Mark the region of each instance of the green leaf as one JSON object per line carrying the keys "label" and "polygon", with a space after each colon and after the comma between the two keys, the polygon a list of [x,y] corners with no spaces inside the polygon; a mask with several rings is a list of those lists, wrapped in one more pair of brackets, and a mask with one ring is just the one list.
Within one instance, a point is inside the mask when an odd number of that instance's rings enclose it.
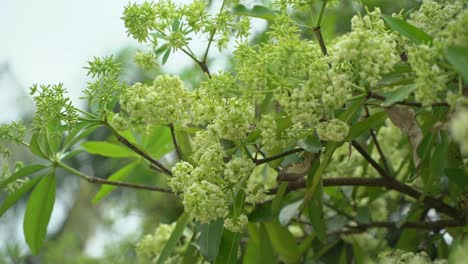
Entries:
{"label": "green leaf", "polygon": [[24,217],[23,228],[26,242],[34,254],[38,254],[46,235],[47,228],[54,205],[55,200],[56,182],[55,176],[53,172],[50,172],[40,181],[31,194],[28,201]]}
{"label": "green leaf", "polygon": [[304,149],[305,150],[311,153],[317,153],[321,151],[322,146],[320,140],[315,136],[307,136],[307,137],[298,141],[298,145]]}
{"label": "green leaf", "polygon": [[176,225],[169,239],[164,246],[162,250],[156,263],[159,264],[165,263],[166,259],[169,257],[173,250],[176,246],[182,235],[185,228],[190,220],[190,218],[188,214],[184,212],[179,218],[177,221]]}
{"label": "green leaf", "polygon": [[286,263],[299,263],[300,258],[301,256],[300,251],[295,239],[286,227],[281,226],[277,219],[270,222],[264,223],[269,237],[273,247],[276,252],[284,259]]}
{"label": "green leaf", "polygon": [[[173,145],[171,133],[169,128],[164,126],[155,126],[147,136],[143,136],[142,140],[142,144],[154,158],[158,159],[174,149],[174,145]],[[180,143],[182,142],[177,142]]]}
{"label": "green leaf", "polygon": [[233,264],[237,263],[237,259],[238,253],[239,242],[241,235],[240,233],[234,233],[226,229],[225,229],[223,233],[220,245],[219,253],[215,261],[216,264]]}
{"label": "green leaf", "polygon": [[287,226],[291,220],[299,215],[301,206],[302,206],[303,202],[303,200],[302,199],[287,205],[282,208],[280,212],[278,217],[279,221],[282,226]]}
{"label": "green leaf", "polygon": [[452,46],[448,47],[445,51],[445,55],[448,61],[461,76],[462,76],[466,83],[468,83],[468,47]]}
{"label": "green leaf", "polygon": [[190,138],[190,134],[186,131],[180,128],[176,127],[175,128],[175,136],[181,150],[182,154],[186,160],[190,161],[190,157],[192,154],[193,150],[191,144]]}
{"label": "green leaf", "polygon": [[454,183],[462,189],[464,189],[468,184],[468,173],[462,168],[446,168],[444,171],[450,181]]}
{"label": "green leaf", "polygon": [[[328,142],[325,148],[323,159],[320,165],[313,175],[312,179],[312,183],[306,190],[304,196],[304,206],[307,207],[309,202],[317,188],[320,183],[321,186],[322,175],[329,163],[334,152],[342,143],[340,142]],[[338,119],[344,122],[349,122],[350,120],[361,107],[366,98],[360,98],[355,100],[350,104],[346,110],[342,112],[338,115]]]}
{"label": "green leaf", "polygon": [[88,153],[93,154],[101,155],[101,156],[117,158],[135,157],[138,155],[131,150],[125,147],[111,143],[103,141],[89,141],[82,144],[82,145]]}
{"label": "green leaf", "polygon": [[164,65],[167,61],[171,52],[171,49],[168,49],[163,56],[162,61],[162,65]]}
{"label": "green leaf", "polygon": [[206,224],[200,224],[197,229],[201,232],[199,238],[196,242],[200,249],[201,254],[211,261],[216,259],[218,255],[220,248],[221,241],[223,233],[223,219],[219,219]]}
{"label": "green leaf", "polygon": [[32,188],[36,185],[36,183],[43,177],[37,177],[35,178],[30,180],[23,185],[13,193],[8,196],[3,202],[1,207],[0,208],[0,216],[2,216],[5,212],[7,210],[13,205],[24,195]]}
{"label": "green leaf", "polygon": [[20,169],[11,175],[3,181],[0,182],[0,189],[4,188],[6,186],[12,182],[16,181],[16,180],[34,173],[45,168],[45,166],[43,165],[29,165],[31,166],[27,166]]}
{"label": "green leaf", "polygon": [[76,144],[79,141],[87,137],[99,127],[96,123],[86,122],[80,126],[80,129],[78,129],[72,134],[68,136],[65,140],[63,149],[67,149],[72,146]]}
{"label": "green leaf", "polygon": [[264,6],[258,5],[253,6],[251,9],[248,8],[243,5],[237,5],[233,10],[233,14],[242,16],[246,16],[264,19],[270,21],[272,21],[275,17],[275,12],[269,9]]}
{"label": "green leaf", "polygon": [[271,203],[266,203],[255,207],[252,212],[248,215],[248,218],[250,222],[264,222],[269,221],[273,219],[273,215],[271,207]]}
{"label": "green leaf", "polygon": [[270,263],[276,263],[275,255],[275,251],[273,249],[265,227],[263,224],[257,225],[258,224],[249,223],[248,226],[249,235],[249,239],[246,250],[244,255],[243,262],[245,264]]}
{"label": "green leaf", "polygon": [[381,111],[353,125],[350,129],[350,131],[348,135],[345,140],[345,141],[349,141],[356,138],[360,136],[366,132],[371,129],[379,126],[384,122],[387,117],[387,113],[385,111]]}
{"label": "green leaf", "polygon": [[420,29],[401,19],[393,17],[389,15],[382,15],[383,18],[386,23],[394,30],[400,33],[401,35],[406,37],[412,41],[418,44],[427,44],[432,42],[432,37]]}
{"label": "green leaf", "polygon": [[[123,167],[109,177],[108,180],[117,181],[123,181],[135,168],[140,162],[140,160],[137,160]],[[110,194],[117,186],[107,185],[101,185],[100,189],[99,190],[94,197],[92,201],[95,203],[99,202],[100,200]]]}
{"label": "green leaf", "polygon": [[385,101],[381,104],[383,107],[388,107],[398,102],[400,102],[407,98],[412,92],[416,90],[416,86],[414,85],[406,85],[408,86],[403,86],[396,89],[387,94],[386,97]]}
{"label": "green leaf", "polygon": [[29,147],[32,153],[39,157],[46,159],[48,159],[48,157],[45,152],[43,146],[42,147],[39,141],[42,136],[43,136],[42,133],[37,132],[33,134],[30,141]]}
{"label": "green leaf", "polygon": [[[327,230],[323,210],[323,189],[322,182],[320,181],[315,192],[313,194],[310,201],[307,205],[306,210],[311,223],[317,236],[320,241],[325,242],[326,238],[326,232]],[[308,186],[312,186],[315,174],[320,166],[320,160],[316,159],[313,164],[308,176],[307,180],[308,182]]]}

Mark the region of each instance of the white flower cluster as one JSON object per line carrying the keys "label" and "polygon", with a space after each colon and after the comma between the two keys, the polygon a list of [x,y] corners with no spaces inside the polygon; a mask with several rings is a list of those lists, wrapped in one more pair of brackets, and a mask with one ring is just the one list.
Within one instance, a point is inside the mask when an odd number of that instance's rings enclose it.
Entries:
{"label": "white flower cluster", "polygon": [[175,227],[175,223],[171,224],[160,224],[155,230],[154,234],[150,234],[145,236],[137,243],[136,247],[136,251],[139,259],[145,262],[152,262],[156,261],[164,246],[169,239]]}
{"label": "white flower cluster", "polygon": [[183,192],[183,204],[187,213],[195,218],[199,223],[207,223],[218,218],[224,217],[228,210],[227,195],[219,186],[203,179],[201,182],[195,182]]}
{"label": "white flower cluster", "polygon": [[152,85],[137,83],[128,89],[125,95],[120,101],[123,111],[126,112],[131,123],[152,125],[150,124],[184,124],[188,122],[188,108],[190,100],[189,92],[185,88],[183,83],[178,76],[163,75],[157,77],[154,81]]}
{"label": "white flower cluster", "polygon": [[409,22],[421,29],[425,32],[433,36],[445,29],[449,21],[451,21],[455,15],[463,9],[464,4],[464,0],[424,0],[419,10],[411,13]]}
{"label": "white flower cluster", "polygon": [[418,253],[408,252],[398,249],[393,251],[385,252],[379,255],[379,263],[386,264],[402,263],[409,264],[448,264],[447,260],[436,260],[432,261],[429,257],[426,252],[423,251]]}
{"label": "white flower cluster", "polygon": [[332,119],[328,121],[320,123],[316,126],[317,136],[318,134],[319,138],[325,141],[334,141],[339,142],[344,140],[348,134],[349,132],[349,126],[344,122],[340,120],[336,119]]}
{"label": "white flower cluster", "polygon": [[408,61],[417,77],[415,83],[417,89],[415,92],[416,100],[420,101],[424,104],[429,104],[438,101],[438,93],[447,89],[448,75],[445,69],[439,65],[443,59],[443,55],[436,47],[423,44],[415,46],[408,46]]}
{"label": "white flower cluster", "polygon": [[226,218],[224,222],[224,227],[232,232],[236,232],[241,233],[244,229],[248,222],[248,219],[246,215],[242,214],[240,216],[233,218]]}
{"label": "white flower cluster", "polygon": [[367,81],[370,85],[374,85],[381,79],[383,75],[390,72],[395,64],[399,62],[400,58],[396,48],[396,43],[392,34],[387,32],[383,21],[381,18],[381,10],[377,8],[372,12],[363,17],[357,15],[352,18],[352,31],[341,38],[335,45],[332,55],[335,64],[345,61],[349,61],[354,68],[356,74],[358,74],[361,80]]}
{"label": "white flower cluster", "polygon": [[253,121],[255,112],[253,106],[247,101],[237,98],[231,98],[227,99],[223,99],[223,104],[216,110],[216,114],[215,118],[209,128],[211,128],[222,138],[232,140],[238,140],[246,137],[247,133],[251,131],[251,125]]}
{"label": "white flower cluster", "polygon": [[255,165],[251,160],[245,157],[234,157],[227,163],[225,167],[224,174],[226,180],[232,183],[236,183],[240,181],[241,179],[248,178],[252,172],[253,168],[254,170]]}

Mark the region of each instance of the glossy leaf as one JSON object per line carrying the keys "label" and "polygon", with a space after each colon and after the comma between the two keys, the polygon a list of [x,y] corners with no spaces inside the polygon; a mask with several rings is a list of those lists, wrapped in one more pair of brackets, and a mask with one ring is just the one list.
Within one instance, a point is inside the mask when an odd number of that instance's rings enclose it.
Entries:
{"label": "glossy leaf", "polygon": [[29,147],[32,153],[39,157],[46,159],[48,159],[48,157],[42,145],[39,141],[42,136],[39,132],[37,132],[33,134],[30,141]]}
{"label": "glossy leaf", "polygon": [[284,259],[286,263],[299,263],[300,257],[301,257],[299,248],[297,244],[295,239],[286,227],[281,226],[277,220],[265,223],[265,226],[270,240],[275,251]]}
{"label": "glossy leaf", "polygon": [[218,255],[216,258],[215,263],[218,264],[233,264],[237,263],[238,250],[240,237],[241,237],[241,234],[236,232],[232,232],[226,229],[225,228],[222,236]]}
{"label": "glossy leaf", "polygon": [[345,141],[349,141],[356,138],[360,136],[369,130],[375,128],[379,126],[384,122],[387,117],[387,114],[383,111],[375,114],[351,126],[350,131]]}
{"label": "glossy leaf", "polygon": [[156,263],[159,264],[165,263],[166,260],[170,255],[180,239],[183,234],[185,228],[190,220],[190,218],[188,214],[184,212],[179,218],[177,221],[176,225],[169,239],[164,246],[162,250]]}
{"label": "glossy leaf", "polygon": [[55,200],[56,180],[53,171],[42,178],[41,180],[34,189],[31,194],[28,201],[24,217],[23,228],[26,242],[33,253],[34,254],[38,254],[41,247],[46,236],[47,228],[54,205]]}
{"label": "glossy leaf", "polygon": [[427,44],[432,42],[432,37],[420,29],[401,19],[393,17],[389,15],[382,15],[383,18],[386,23],[394,30],[400,33],[401,35],[406,37],[412,41],[418,44]]}
{"label": "glossy leaf", "polygon": [[111,143],[103,141],[88,141],[82,144],[82,145],[88,153],[93,154],[95,154],[107,157],[119,158],[134,157],[138,155],[133,152],[133,151],[123,146],[118,145]]}
{"label": "glossy leaf", "polygon": [[34,173],[45,168],[45,166],[43,165],[31,165],[22,168],[17,171],[4,180],[0,182],[0,189],[4,188],[4,187],[20,178],[25,177]]}
{"label": "glossy leaf", "polygon": [[403,86],[396,89],[387,94],[386,97],[385,101],[381,104],[383,107],[388,107],[398,102],[400,102],[407,98],[411,93],[415,91],[417,87],[414,85],[406,85],[408,86]]}
{"label": "glossy leaf", "polygon": [[[123,167],[111,175],[108,179],[108,180],[117,181],[121,181],[125,180],[128,176],[135,168],[140,162],[140,160],[137,160]],[[118,186],[106,185],[101,185],[101,186],[99,190],[96,194],[93,199],[93,203],[96,203],[111,193]]]}
{"label": "glossy leaf", "polygon": [[234,8],[233,13],[237,15],[246,16],[264,19],[269,21],[273,20],[275,16],[275,12],[269,9],[264,6],[258,5],[253,6],[252,8],[248,8],[243,5],[239,5]]}
{"label": "glossy leaf", "polygon": [[223,233],[223,219],[219,219],[207,224],[200,224],[197,230],[199,230],[200,234],[199,238],[196,242],[200,249],[201,254],[210,260],[215,260],[218,255],[220,248],[221,241]]}
{"label": "glossy leaf", "polygon": [[468,83],[468,47],[453,46],[449,47],[445,50],[445,55],[450,64],[451,64],[458,73],[462,76],[464,80]]}
{"label": "glossy leaf", "polygon": [[320,150],[321,152],[322,146],[320,140],[315,136],[307,136],[307,137],[298,141],[298,145],[307,151],[311,153],[318,153]]}
{"label": "glossy leaf", "polygon": [[0,216],[2,216],[5,212],[7,210],[26,194],[27,192],[33,188],[42,177],[37,177],[35,178],[30,180],[24,184],[18,189],[13,193],[6,197],[2,204],[0,208]]}

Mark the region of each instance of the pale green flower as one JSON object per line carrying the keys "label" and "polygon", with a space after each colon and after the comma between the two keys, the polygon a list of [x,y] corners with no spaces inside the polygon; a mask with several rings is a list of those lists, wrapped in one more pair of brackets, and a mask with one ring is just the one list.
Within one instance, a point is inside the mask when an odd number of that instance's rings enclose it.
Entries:
{"label": "pale green flower", "polygon": [[233,218],[226,218],[224,221],[224,227],[230,231],[233,232],[242,233],[245,228],[248,222],[248,219],[246,215],[242,214],[240,216]]}
{"label": "pale green flower", "polygon": [[338,141],[336,142],[342,141],[345,139],[349,132],[349,126],[344,122],[340,120],[336,119],[333,119],[326,122],[319,123],[316,127],[316,130],[318,135],[321,140],[328,141]]}
{"label": "pale green flower", "polygon": [[135,62],[137,66],[144,70],[148,70],[152,69],[157,65],[156,62],[156,57],[154,53],[150,52],[145,52],[137,51],[136,55],[135,53],[134,62]]}
{"label": "pale green flower", "polygon": [[249,177],[251,175],[253,168],[254,170],[255,165],[251,159],[244,157],[233,157],[226,165],[225,167],[224,174],[226,180],[232,183],[238,183],[241,179]]}
{"label": "pale green flower", "polygon": [[228,210],[228,202],[226,194],[219,186],[204,180],[200,182],[194,182],[191,186],[187,188],[183,196],[183,204],[187,213],[201,223],[206,223],[224,216]]}

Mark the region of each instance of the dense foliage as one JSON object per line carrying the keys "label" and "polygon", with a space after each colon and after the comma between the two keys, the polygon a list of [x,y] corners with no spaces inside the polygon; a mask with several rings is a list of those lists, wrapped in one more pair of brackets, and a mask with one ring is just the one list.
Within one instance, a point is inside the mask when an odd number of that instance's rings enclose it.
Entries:
{"label": "dense foliage", "polygon": [[[31,138],[26,140],[27,129],[18,122],[0,126],[1,152],[10,154],[7,143],[22,144],[45,162],[16,168],[1,175],[0,188],[8,193],[0,207],[0,215],[30,191],[24,219],[24,233],[27,243],[34,255],[40,252],[54,204],[58,168],[102,187],[92,201],[98,202],[118,187],[140,189],[177,195],[185,209],[175,223],[156,226],[154,232],[143,237],[134,247],[141,263],[279,263],[441,263],[466,261],[468,246],[466,222],[468,193],[468,10],[463,0],[424,0],[416,10],[385,15],[378,7],[352,17],[350,31],[333,39],[324,39],[321,26],[328,9],[340,3],[326,0],[280,0],[251,7],[241,1],[224,1],[211,5],[202,0],[179,6],[168,0],[128,5],[121,16],[130,37],[148,45],[148,51],[139,51],[133,60],[142,70],[149,70],[171,61],[171,53],[181,51],[194,60],[204,78],[200,83],[174,75],[159,74],[150,82],[126,84],[121,78],[121,66],[114,57],[94,58],[86,68],[94,79],[84,92],[90,108],[86,110],[76,108],[67,97],[63,85],[34,85],[31,89],[36,105]],[[128,162],[107,179],[88,175],[67,163],[83,150],[90,153]],[[166,177],[167,187],[132,182],[130,175],[142,163],[158,177]],[[232,65],[220,72],[210,72],[209,54],[215,46],[220,54],[232,56]],[[84,140],[99,127],[105,127],[113,135],[106,141]],[[252,21],[266,20],[268,24],[266,31],[255,36]],[[193,52],[190,46],[195,40],[203,40],[207,47],[201,54]],[[313,14],[315,20],[301,18]]]}

